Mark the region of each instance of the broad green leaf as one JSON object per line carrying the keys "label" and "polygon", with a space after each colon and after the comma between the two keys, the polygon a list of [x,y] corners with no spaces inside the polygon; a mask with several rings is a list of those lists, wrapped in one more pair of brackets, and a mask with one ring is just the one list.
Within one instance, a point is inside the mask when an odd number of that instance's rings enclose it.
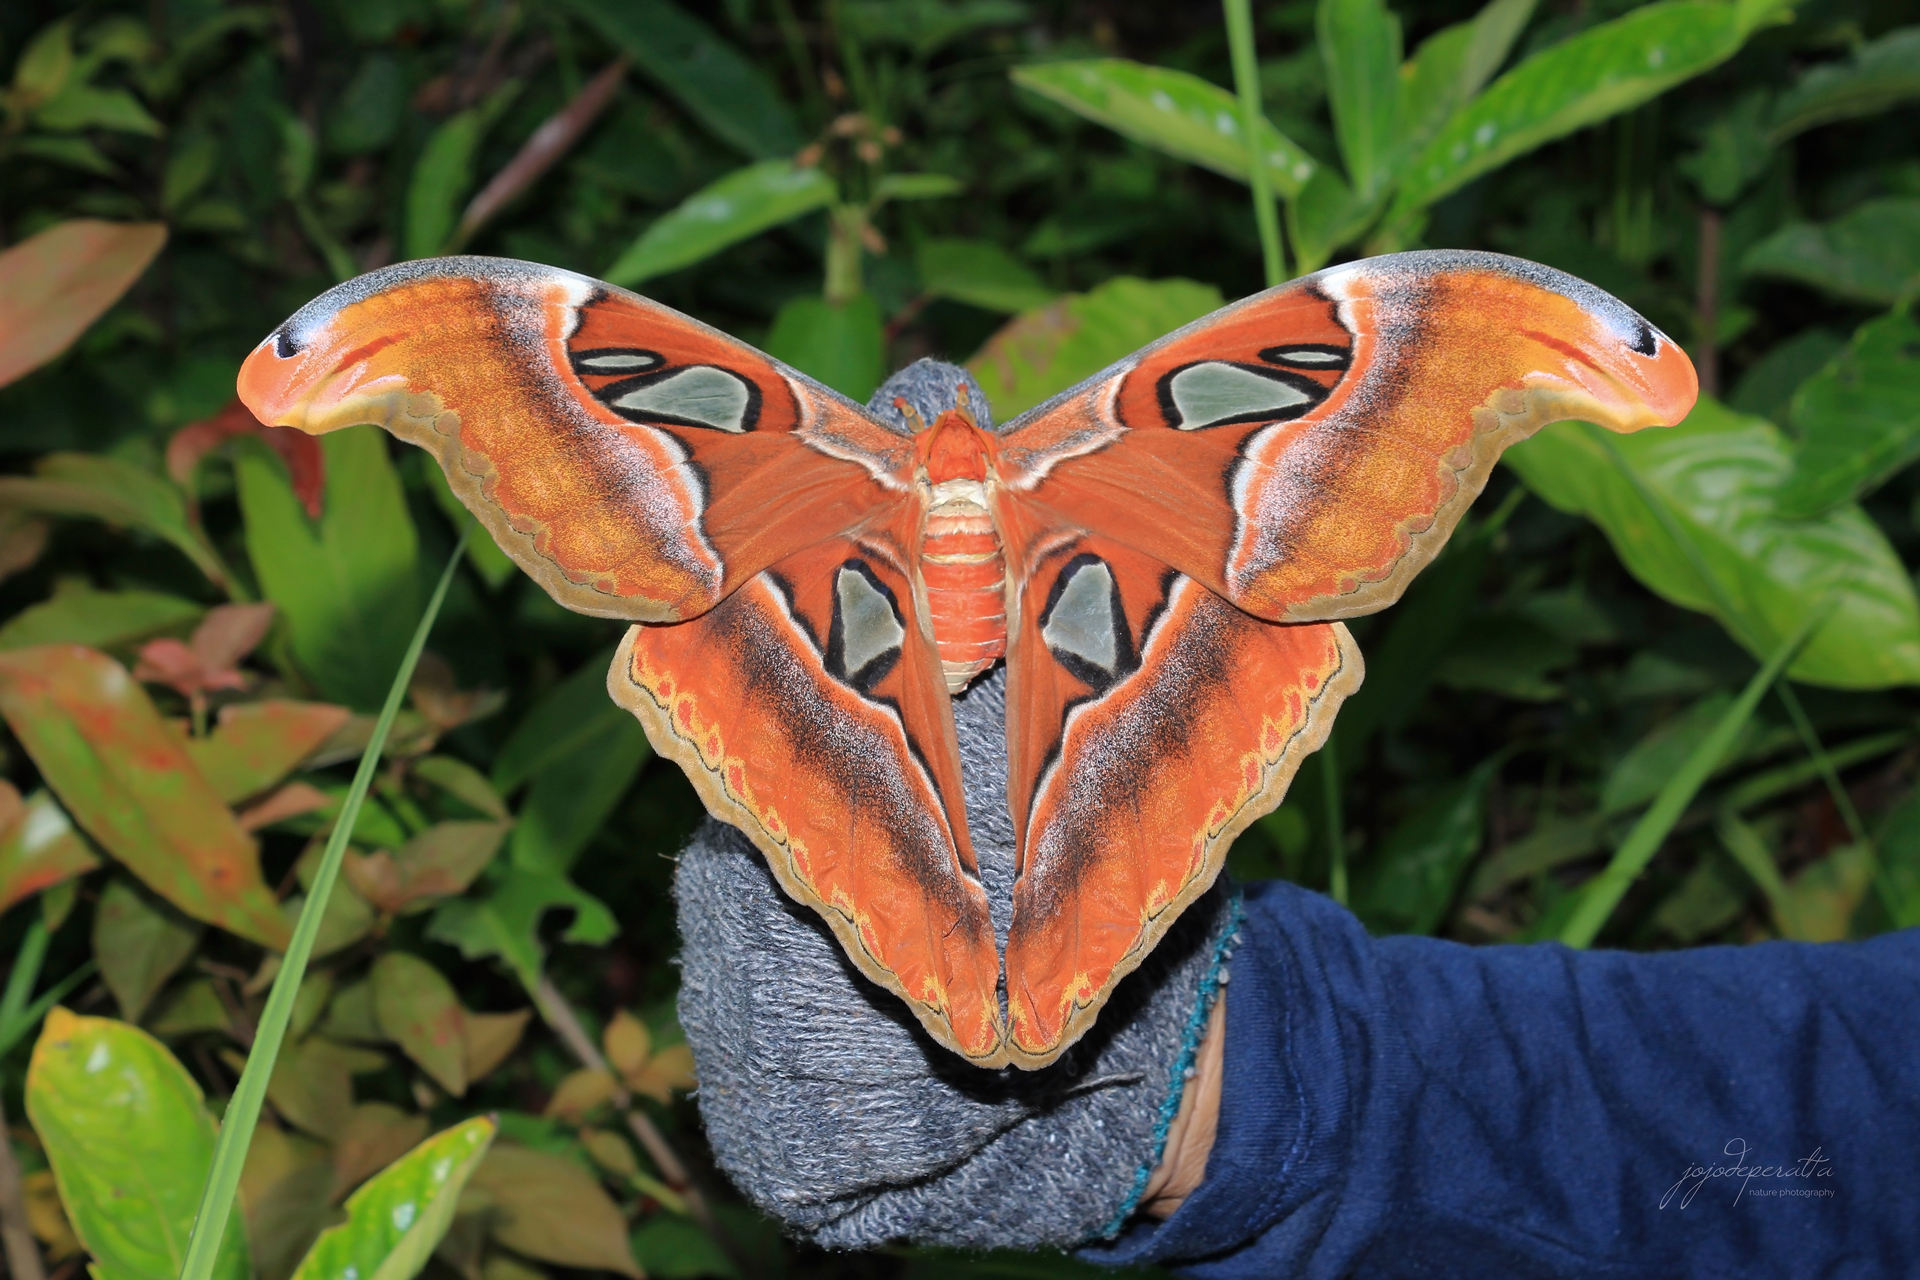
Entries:
{"label": "broad green leaf", "polygon": [[[1248,175],[1247,147],[1237,102],[1229,91],[1186,72],[1119,59],[1055,62],[1018,68],[1010,73],[1015,83],[1080,115],[1157,150],[1244,182]],[[1265,122],[1259,144],[1275,191],[1286,199],[1296,195],[1317,167],[1309,154]]]}
{"label": "broad green leaf", "polygon": [[1318,168],[1286,213],[1297,271],[1307,273],[1323,267],[1337,249],[1361,237],[1378,217],[1385,195],[1369,200],[1357,196],[1330,165]]}
{"label": "broad green leaf", "polygon": [[703,1229],[691,1220],[662,1213],[647,1217],[633,1232],[630,1241],[637,1262],[653,1280],[677,1280],[681,1278],[706,1277],[738,1278],[738,1267]]}
{"label": "broad green leaf", "polygon": [[[1858,507],[1844,506],[1815,521],[1788,521],[1779,513],[1778,494],[1793,472],[1789,443],[1775,427],[1704,398],[1682,426],[1611,438],[1589,423],[1556,423],[1504,456],[1536,494],[1562,510],[1588,516],[1600,524],[1628,569],[1656,593],[1684,607],[1714,615],[1751,653],[1768,655],[1831,595],[1840,603],[1791,664],[1793,679],[1840,688],[1880,688],[1920,681],[1920,612],[1908,574],[1882,533]],[[1689,539],[1738,614],[1723,617],[1716,593],[1666,527],[1670,519]]]}
{"label": "broad green leaf", "polygon": [[0,252],[0,385],[4,385],[57,357],[142,275],[166,241],[166,227],[157,223],[118,223],[83,219],[61,222]]}
{"label": "broad green leaf", "polygon": [[1151,341],[1220,307],[1222,298],[1213,286],[1180,279],[1153,281],[1120,276],[1085,294],[1070,294],[1046,306],[1021,315],[999,330],[967,363],[986,394],[995,419],[1004,422],[1093,375]]}
{"label": "broad green leaf", "polygon": [[1920,288],[1920,197],[1892,197],[1867,201],[1827,224],[1789,223],[1752,247],[1742,258],[1741,269],[1745,274],[1790,279],[1845,299],[1883,305],[1893,303]]}
{"label": "broad green leaf", "polygon": [[1775,920],[1785,938],[1807,942],[1835,942],[1848,938],[1850,924],[1873,878],[1873,852],[1862,844],[1843,845],[1792,877],[1781,900],[1775,904]]}
{"label": "broad green leaf", "polygon": [[95,914],[92,943],[101,976],[120,1007],[123,1019],[138,1024],[151,1000],[194,951],[203,932],[199,926],[145,896],[129,879],[116,875],[103,892]]}
{"label": "broad green leaf", "polygon": [[1920,789],[1914,789],[1886,816],[1875,838],[1892,901],[1890,922],[1895,929],[1920,925]]}
{"label": "broad green leaf", "polygon": [[558,764],[536,778],[521,806],[510,844],[510,855],[515,865],[531,870],[565,873],[618,805],[652,751],[645,733],[633,715],[603,699],[604,711],[596,711],[593,721],[603,728]]}
{"label": "broad green leaf", "polygon": [[891,173],[883,176],[873,190],[875,204],[891,200],[917,200],[949,197],[965,191],[965,185],[958,179],[948,175],[935,173]]}
{"label": "broad green leaf", "polygon": [[766,339],[766,352],[855,401],[864,402],[878,386],[884,373],[884,334],[878,305],[872,295],[863,293],[838,306],[819,296],[805,295],[790,300],[782,306]]}
{"label": "broad green leaf", "polygon": [[1777,142],[1822,124],[1876,114],[1920,97],[1920,25],[1896,29],[1855,49],[1851,60],[1822,63],[1810,68],[1775,104],[1771,120],[1771,133]]}
{"label": "broad green leaf", "polygon": [[[180,1273],[202,1186],[211,1163],[215,1128],[199,1087],[161,1043],[136,1027],[111,1019],[77,1016],[62,1007],[51,1010],[32,1054],[25,1087],[27,1114],[47,1152],[69,1221],[93,1259],[92,1270],[98,1280],[174,1280]],[[226,1231],[213,1269],[214,1280],[248,1280],[250,1269],[245,1234],[236,1221]]]}
{"label": "broad green leaf", "polygon": [[1420,804],[1355,869],[1354,910],[1376,932],[1434,933],[1458,894],[1461,880],[1482,846],[1485,824],[1485,793],[1504,756],[1495,756]]}
{"label": "broad green leaf", "polygon": [[372,968],[370,976],[376,1018],[382,1031],[446,1091],[456,1096],[464,1095],[467,1086],[465,1010],[449,981],[429,963],[406,952],[390,951],[378,958]]}
{"label": "broad green leaf", "polygon": [[1791,422],[1791,401],[1801,384],[1818,373],[1846,347],[1848,339],[1826,327],[1811,327],[1768,349],[1747,371],[1736,386],[1729,404],[1736,410],[1782,424]]}
{"label": "broad green leaf", "polygon": [[1801,386],[1792,403],[1792,421],[1800,441],[1795,454],[1795,472],[1781,492],[1781,512],[1794,517],[1814,516],[1860,498],[1920,457],[1920,327],[1909,313],[1895,313],[1867,323],[1857,332],[1851,344],[1832,363]]}
{"label": "broad green leaf", "polygon": [[99,591],[83,579],[59,579],[50,598],[17,613],[0,628],[0,651],[51,643],[73,643],[95,648],[116,648],[164,631],[180,631],[199,619],[205,611],[202,605],[180,597],[147,590]]}
{"label": "broad green leaf", "polygon": [[370,425],[332,432],[322,437],[326,482],[325,506],[319,522],[309,520],[278,456],[263,447],[245,447],[237,451],[235,466],[248,550],[265,596],[280,608],[296,661],[328,698],[356,708],[378,707],[421,610],[417,535],[382,432]]}
{"label": "broad green leaf", "polygon": [[863,41],[907,45],[923,58],[959,36],[987,27],[1015,25],[1030,19],[1030,7],[1013,0],[873,0],[845,0],[837,7],[837,21]]}
{"label": "broad green leaf", "polygon": [[[1600,808],[1603,815],[1624,813],[1651,801],[1674,773],[1713,731],[1732,702],[1732,695],[1722,690],[1701,699],[1682,713],[1658,725],[1630,748],[1611,768],[1601,789]],[[1719,768],[1723,769],[1739,761],[1752,744],[1758,729],[1750,720],[1735,738]]]}
{"label": "broad green leaf", "polygon": [[466,1183],[487,1152],[498,1126],[490,1117],[472,1118],[426,1140],[364,1185],[346,1200],[347,1221],[324,1233],[294,1273],[294,1280],[409,1280],[424,1267],[451,1224]]}
{"label": "broad green leaf", "polygon": [[179,548],[214,584],[225,586],[228,575],[216,552],[189,520],[186,495],[172,482],[117,458],[77,453],[53,453],[37,462],[34,477],[0,476],[0,505],[44,514],[88,517],[150,533]]}
{"label": "broad green leaf", "polygon": [[375,1102],[356,1105],[334,1144],[333,1158],[332,1199],[338,1200],[340,1193],[351,1190],[417,1146],[427,1137],[427,1116],[407,1113],[392,1105]]}
{"label": "broad green leaf", "polygon": [[654,221],[606,271],[605,279],[629,288],[657,276],[697,263],[734,244],[831,204],[838,197],[834,181],[817,166],[801,167],[786,159],[764,161],[739,169],[709,185]]}
{"label": "broad green leaf", "polygon": [[1441,684],[1457,689],[1494,693],[1520,701],[1550,702],[1564,696],[1564,690],[1548,677],[1574,663],[1578,656],[1577,646],[1535,621],[1517,612],[1489,611],[1482,606],[1473,610],[1455,644],[1448,650],[1433,674]]}
{"label": "broad green leaf", "polygon": [[211,732],[206,737],[183,737],[185,750],[201,773],[225,802],[232,804],[261,793],[276,784],[344,727],[351,715],[345,708],[328,704],[272,699],[259,702],[230,704],[222,708]]}
{"label": "broad green leaf", "polygon": [[567,6],[586,20],[717,137],[757,160],[788,156],[800,149],[804,140],[793,113],[759,66],[684,9],[660,0],[567,0]]}
{"label": "broad green leaf", "polygon": [[1664,0],[1592,28],[1526,59],[1457,113],[1408,166],[1390,216],[1423,208],[1476,178],[1545,143],[1632,108],[1721,63],[1737,51],[1747,34],[1735,5],[1704,0]]}
{"label": "broad green leaf", "polygon": [[1709,205],[1729,207],[1770,164],[1776,149],[1765,128],[1768,94],[1759,89],[1740,98],[1708,123],[1702,132],[1700,149],[1680,158],[1678,169],[1694,182]]}
{"label": "broad green leaf", "polygon": [[379,150],[389,142],[402,121],[406,107],[407,81],[401,63],[389,50],[381,49],[368,52],[350,81],[341,90],[324,116],[324,138],[329,150],[342,155],[360,155]]}
{"label": "broad green leaf", "polygon": [[178,737],[123,667],[105,655],[75,646],[46,646],[0,654],[0,710],[66,810],[95,840],[160,895],[191,916],[273,949],[284,947],[289,932],[278,905],[262,881],[256,847],[188,757]]}
{"label": "broad green leaf", "polygon": [[515,1252],[539,1261],[592,1270],[606,1270],[633,1277],[642,1275],[632,1258],[623,1215],[592,1174],[573,1158],[516,1145],[495,1146],[472,1176],[470,1185],[484,1196],[490,1211],[490,1229],[494,1240]]}
{"label": "broad green leaf", "polygon": [[130,92],[117,89],[104,89],[89,85],[71,83],[34,112],[35,123],[44,128],[62,131],[75,131],[98,128],[160,137],[164,131],[162,126]]}
{"label": "broad green leaf", "polygon": [[1318,43],[1327,72],[1328,99],[1350,187],[1361,200],[1371,199],[1390,180],[1399,134],[1400,69],[1402,42],[1399,19],[1379,0],[1319,0],[1316,16]]}
{"label": "broad green leaf", "polygon": [[411,260],[444,253],[458,223],[462,205],[475,183],[475,158],[485,134],[518,93],[520,84],[510,80],[483,102],[446,119],[433,131],[412,170],[406,195],[402,240],[403,255]]}
{"label": "broad green leaf", "polygon": [[73,75],[76,61],[72,41],[73,20],[69,18],[49,24],[35,35],[21,53],[16,65],[13,86],[14,101],[20,108],[29,109],[51,99],[65,87]]}
{"label": "broad green leaf", "polygon": [[1000,246],[987,241],[962,239],[931,239],[921,244],[916,255],[916,266],[923,292],[932,297],[945,298],[993,311],[1016,313],[1046,305],[1055,295],[1033,271]]}
{"label": "broad green leaf", "polygon": [[561,940],[593,946],[605,943],[618,932],[618,924],[605,905],[561,876],[506,864],[484,897],[465,896],[438,907],[428,924],[428,938],[458,947],[467,960],[495,957],[504,960],[530,991],[537,985],[546,955],[539,937],[540,920],[548,910],[558,907],[573,908],[575,915]]}
{"label": "broad green leaf", "polygon": [[435,755],[416,760],[412,766],[413,776],[439,789],[474,810],[496,819],[504,820],[511,816],[509,808],[485,775],[471,765],[453,756]]}
{"label": "broad green leaf", "polygon": [[1735,867],[1725,860],[1710,853],[1700,859],[1678,888],[1666,896],[1652,914],[1652,924],[1683,943],[1692,943],[1731,925],[1743,914],[1751,886]]}
{"label": "broad green leaf", "polygon": [[329,1195],[333,1188],[332,1163],[327,1145],[309,1137],[280,1128],[264,1126],[256,1130],[250,1143],[239,1187],[239,1208],[243,1211],[257,1276],[265,1280],[286,1280],[321,1232],[338,1219]]}
{"label": "broad green leaf", "polygon": [[101,865],[52,795],[42,789],[23,799],[10,783],[0,783],[0,914],[30,896],[66,882]]}
{"label": "broad green leaf", "polygon": [[584,661],[569,677],[554,687],[522,718],[494,758],[492,784],[502,794],[509,795],[533,778],[570,760],[607,730],[615,715],[632,722],[633,716],[613,704],[607,694],[606,672],[613,652],[606,649]]}
{"label": "broad green leaf", "polygon": [[1424,143],[1499,70],[1534,10],[1537,0],[1492,0],[1472,19],[1446,28],[1423,41],[1413,57],[1401,67],[1400,130],[1396,145],[1403,159]]}

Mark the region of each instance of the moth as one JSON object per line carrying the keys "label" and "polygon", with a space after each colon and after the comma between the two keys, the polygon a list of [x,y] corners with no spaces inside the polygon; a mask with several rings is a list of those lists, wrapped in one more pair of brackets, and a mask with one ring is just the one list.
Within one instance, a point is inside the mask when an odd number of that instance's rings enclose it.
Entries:
{"label": "moth", "polygon": [[[573,273],[514,260],[460,256],[391,266],[336,287],[298,311],[248,357],[239,393],[261,421],[317,433],[372,422],[434,453],[457,494],[512,557],[565,607],[632,622],[609,673],[609,694],[639,718],[658,753],[681,764],[711,811],[751,838],[788,894],[821,914],[862,972],[900,996],[939,1042],[979,1066],[1044,1067],[1090,1028],[1107,997],[1217,875],[1233,838],[1274,806],[1362,677],[1362,657],[1341,620],[1385,608],[1438,552],[1505,447],[1552,421],[1579,417],[1620,433],[1681,420],[1697,395],[1692,364],[1671,340],[1609,294],[1552,269],[1489,253],[1415,251],[1341,265],[1244,299],[1176,331],[994,431],[966,404],[900,431],[790,367],[656,302]],[[1008,794],[1018,858],[1010,932],[999,955],[964,810],[951,696],[998,661],[1007,663]]]}

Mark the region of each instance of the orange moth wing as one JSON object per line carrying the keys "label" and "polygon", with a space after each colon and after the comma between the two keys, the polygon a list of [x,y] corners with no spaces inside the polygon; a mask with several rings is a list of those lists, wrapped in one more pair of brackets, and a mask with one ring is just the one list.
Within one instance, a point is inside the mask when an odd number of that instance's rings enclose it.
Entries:
{"label": "orange moth wing", "polygon": [[[686,771],[710,809],[753,840],[788,893],[822,915],[859,969],[900,996],[939,1041],[979,1066],[1045,1066],[1088,1030],[1114,989],[1217,876],[1234,836],[1274,806],[1362,677],[1360,652],[1338,620],[1386,607],[1439,550],[1506,445],[1569,416],[1625,432],[1684,418],[1697,389],[1687,356],[1623,304],[1570,276],[1496,254],[1398,254],[1334,268],[1222,308],[989,434],[960,405],[911,436],[748,346],[650,301],[565,271],[497,259],[453,258],[393,266],[330,290],[263,342],[241,371],[241,396],[263,421],[317,432],[372,421],[436,453],[455,491],[526,570],[569,608],[635,621],[609,673],[609,692]],[[949,692],[1005,646],[1008,795],[1018,865],[1003,955],[997,945],[969,831]]]}
{"label": "orange moth wing", "polygon": [[253,352],[240,375],[240,395],[261,420],[317,433],[372,421],[437,455],[455,491],[509,553],[562,604],[586,613],[655,623],[696,616],[790,551],[843,531],[907,493],[902,471],[911,448],[839,396],[731,338],[656,303],[568,272],[500,259],[452,257],[397,265],[341,285],[302,309]]}

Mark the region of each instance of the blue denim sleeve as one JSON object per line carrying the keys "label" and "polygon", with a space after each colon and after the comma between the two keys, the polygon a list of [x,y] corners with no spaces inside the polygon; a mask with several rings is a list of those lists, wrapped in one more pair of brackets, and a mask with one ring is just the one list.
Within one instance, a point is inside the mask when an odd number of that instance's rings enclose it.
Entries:
{"label": "blue denim sleeve", "polygon": [[1158,1262],[1197,1277],[1403,1277],[1892,1276],[1920,1268],[1920,928],[1852,944],[1770,943],[1653,954],[1572,951],[1557,945],[1475,947],[1418,937],[1374,938],[1330,899],[1273,882],[1249,889],[1244,937],[1232,960],[1220,1126],[1203,1185],[1166,1223],[1142,1225],[1084,1255],[1114,1263]]}

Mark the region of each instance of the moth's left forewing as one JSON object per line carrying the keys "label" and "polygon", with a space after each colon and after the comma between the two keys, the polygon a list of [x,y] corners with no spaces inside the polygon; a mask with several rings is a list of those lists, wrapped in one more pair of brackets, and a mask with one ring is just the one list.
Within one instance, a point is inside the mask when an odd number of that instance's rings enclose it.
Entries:
{"label": "moth's left forewing", "polygon": [[1185,575],[1110,539],[1062,533],[1024,546],[1022,585],[1009,657],[1009,792],[1021,862],[1006,956],[1009,1051],[1014,1062],[1034,1068],[1052,1061],[1090,1027],[1117,983],[1143,960],[1183,910],[1214,882],[1234,837],[1278,803],[1301,761],[1324,742],[1340,702],[1359,685],[1363,669],[1357,648],[1339,624],[1277,625],[1249,616]]}

